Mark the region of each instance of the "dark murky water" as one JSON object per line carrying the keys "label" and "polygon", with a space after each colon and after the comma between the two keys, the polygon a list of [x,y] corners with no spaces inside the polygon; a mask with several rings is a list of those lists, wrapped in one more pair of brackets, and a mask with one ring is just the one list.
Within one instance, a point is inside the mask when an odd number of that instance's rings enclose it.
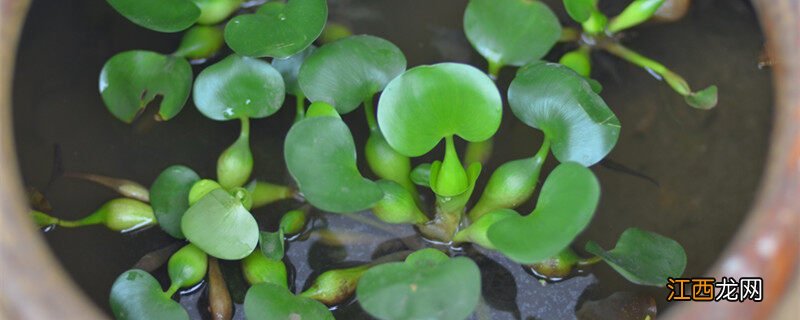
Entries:
{"label": "dark murky water", "polygon": [[[741,222],[751,204],[764,163],[772,111],[770,72],[758,69],[756,63],[763,40],[751,7],[744,0],[698,0],[686,19],[670,25],[645,26],[627,34],[626,45],[656,59],[683,75],[697,89],[716,82],[720,91],[720,106],[709,112],[691,110],[678,95],[640,69],[603,54],[594,55],[595,69],[593,76],[604,85],[603,96],[623,123],[622,136],[610,159],[657,179],[658,186],[642,179],[600,167],[593,168],[603,187],[601,205],[593,222],[575,243],[580,247],[590,238],[609,248],[624,229],[635,226],[667,235],[683,243],[689,258],[686,275],[699,276],[712,264]],[[131,126],[115,120],[104,108],[97,90],[97,77],[104,61],[119,51],[139,49],[170,53],[176,46],[180,35],[158,33],[139,28],[113,12],[104,1],[34,1],[20,46],[14,92],[14,115],[19,157],[26,185],[43,189],[59,217],[74,218],[87,214],[115,195],[103,188],[80,181],[59,179],[49,184],[54,145],[62,147],[65,169],[123,177],[149,184],[164,167],[176,163],[188,164],[202,175],[212,178],[217,155],[238,135],[238,123],[217,123],[202,117],[190,103],[178,117],[167,123],[138,122]],[[410,66],[447,61],[467,62],[484,69],[484,62],[469,46],[460,27],[466,0],[413,0],[405,1],[331,0],[330,20],[350,26],[355,32],[375,34],[394,42],[406,53]],[[606,266],[594,267],[593,275],[577,277],[560,283],[543,285],[519,267],[493,254],[468,249],[466,253],[480,264],[484,273],[484,302],[475,314],[477,318],[571,319],[579,296],[595,299],[619,291],[642,291],[663,302],[664,289],[632,286]],[[52,231],[45,236],[63,265],[92,299],[107,310],[107,297],[113,280],[142,256],[173,241],[157,228],[130,235],[119,235],[100,227]],[[295,288],[303,289],[309,276],[340,264],[371,260],[372,255],[404,249],[394,238],[413,234],[413,229],[398,227],[388,232],[337,216],[325,216],[328,233],[312,232],[307,240],[290,244],[289,259],[295,270]],[[271,118],[255,121],[251,137],[256,161],[255,177],[289,184],[281,153],[283,138],[294,116],[292,108],[285,108]],[[496,140],[496,152],[485,173],[504,162],[533,154],[541,141],[540,134],[519,122],[508,111]],[[255,212],[265,225],[273,225],[279,214],[291,208],[293,203],[282,203]],[[368,133],[359,111],[345,117],[360,145]],[[338,309],[337,316],[348,319],[363,318],[356,303]],[[498,84],[504,92],[514,72],[510,68],[502,73]],[[237,273],[235,264],[224,264],[230,273]],[[611,5],[613,11],[627,2],[619,1]],[[551,7],[561,9],[560,1],[550,1]],[[520,209],[525,213],[533,207],[532,202]],[[200,292],[184,299],[202,298]]]}

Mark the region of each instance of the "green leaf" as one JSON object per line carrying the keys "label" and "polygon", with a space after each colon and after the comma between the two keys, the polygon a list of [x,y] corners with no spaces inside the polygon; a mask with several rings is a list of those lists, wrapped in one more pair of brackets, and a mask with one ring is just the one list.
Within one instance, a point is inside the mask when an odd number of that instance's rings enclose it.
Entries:
{"label": "green leaf", "polygon": [[164,294],[157,280],[148,273],[142,270],[137,269],[133,269],[125,272],[116,279],[111,289],[110,302],[112,312],[117,319],[143,320],[156,319],[189,319],[189,315],[180,304]]}
{"label": "green leaf", "polygon": [[192,82],[192,69],[188,62],[184,59],[147,51],[127,51],[115,55],[105,63],[101,72],[99,82],[99,89],[104,103],[111,113],[120,120],[129,123],[158,95],[163,96],[156,119],[167,121],[179,113],[188,99]]}
{"label": "green leaf", "polygon": [[273,114],[282,106],[285,96],[283,79],[278,71],[265,61],[233,54],[221,61],[204,69],[198,76],[194,88],[194,102],[200,112],[210,119],[220,121],[244,117],[251,118],[263,118]]}
{"label": "green leaf", "polygon": [[303,97],[305,96],[298,82],[298,77],[301,67],[309,56],[317,49],[314,45],[311,45],[304,50],[289,57],[281,59],[277,58],[272,60],[272,66],[281,74],[285,84],[286,92],[297,97]]}
{"label": "green leaf", "polygon": [[172,236],[182,240],[184,236],[181,230],[181,218],[189,207],[189,194],[192,187],[200,178],[193,170],[185,166],[179,165],[173,165],[161,172],[154,182],[150,189],[150,201],[159,226],[166,232]]}
{"label": "green leaf", "polygon": [[698,109],[707,110],[712,108],[716,106],[718,101],[718,90],[716,86],[712,85],[702,90],[695,92],[689,94],[684,97],[686,102],[691,106]]}
{"label": "green leaf", "polygon": [[502,103],[500,95],[492,80],[479,70],[467,65],[452,63],[443,63],[435,65],[415,67],[393,80],[386,88],[379,101],[378,114],[379,126],[389,145],[400,154],[411,157],[420,156],[430,151],[444,138],[446,143],[444,160],[440,163],[434,163],[431,168],[430,186],[439,195],[448,197],[457,195],[465,191],[468,186],[466,174],[454,146],[452,136],[457,135],[471,142],[483,141],[492,137],[499,127],[502,115]]}
{"label": "green leaf", "polygon": [[464,257],[450,258],[434,249],[424,249],[410,255],[405,262],[387,263],[373,267],[365,273],[359,281],[357,291],[358,302],[368,313],[380,319],[420,319],[459,320],[467,318],[473,311],[478,303],[481,291],[481,276],[477,265],[471,260]]}
{"label": "green leaf", "polygon": [[303,297],[294,296],[285,288],[269,283],[263,283],[252,286],[247,292],[244,303],[244,308],[246,319],[278,320],[295,319],[334,320],[334,317],[325,305],[315,300]]}
{"label": "green leaf", "polygon": [[471,0],[468,5],[464,17],[464,27],[467,38],[476,50],[492,64],[501,65],[521,66],[541,58],[554,46],[561,34],[561,26],[556,16],[544,3],[534,0]]}
{"label": "green leaf", "polygon": [[208,254],[220,259],[233,260],[244,258],[254,250],[259,240],[259,232],[257,223],[253,216],[244,208],[240,202],[222,189],[214,189],[189,208],[182,218],[182,230],[187,239]]}
{"label": "green leaf", "polygon": [[263,254],[268,258],[274,260],[279,260],[283,259],[284,253],[285,244],[284,235],[282,229],[278,229],[280,230],[276,232],[268,232],[264,231],[260,232],[259,238],[259,242],[260,248]]}
{"label": "green leaf", "polygon": [[588,169],[576,163],[562,163],[551,172],[543,186],[535,209],[530,215],[506,218],[491,225],[487,233],[489,241],[502,253],[517,262],[527,264],[538,262],[556,255],[570,244],[574,239],[589,223],[593,216],[599,200],[600,188],[599,183],[593,173]]}
{"label": "green leaf", "polygon": [[636,228],[628,228],[620,237],[614,249],[607,251],[603,250],[598,244],[590,241],[586,246],[587,251],[600,257],[624,277],[635,284],[657,286],[665,286],[669,277],[677,278],[682,275],[686,266],[687,258],[683,247],[677,242],[661,235]]}
{"label": "green leaf", "polygon": [[138,25],[149,29],[161,32],[177,32],[188,28],[196,22],[201,13],[201,11],[195,3],[189,0],[107,0],[108,3],[118,12],[126,18]]}
{"label": "green leaf", "polygon": [[598,162],[612,150],[618,140],[621,123],[600,96],[595,93],[585,79],[567,67],[557,64],[540,62],[527,65],[521,68],[509,87],[508,96],[509,103],[515,116],[529,126],[542,130],[550,141],[553,154],[561,162],[577,162],[585,166],[589,166]]}
{"label": "green leaf", "polygon": [[580,23],[584,22],[590,18],[592,12],[596,11],[596,0],[563,0],[564,7],[571,18],[575,21]]}
{"label": "green leaf", "polygon": [[347,126],[340,118],[331,116],[318,116],[304,119],[293,126],[287,135],[284,146],[284,154],[288,170],[298,184],[298,188],[309,203],[322,210],[338,213],[351,213],[369,208],[383,197],[382,191],[376,183],[363,177],[358,170],[356,163],[356,151],[353,139]]}
{"label": "green leaf", "polygon": [[302,90],[311,101],[324,101],[334,106],[340,114],[346,114],[357,108],[364,101],[373,97],[375,93],[382,91],[389,82],[406,70],[406,59],[400,49],[390,42],[381,38],[365,35],[359,35],[345,38],[322,46],[307,58],[300,70],[298,81]]}
{"label": "green leaf", "polygon": [[240,15],[230,20],[225,29],[225,39],[229,46],[237,53],[248,56],[261,57],[287,58],[301,51],[310,45],[321,33],[327,20],[328,10],[326,0],[290,0],[286,3],[280,2],[270,2],[262,6],[257,13]]}
{"label": "green leaf", "polygon": [[497,88],[489,77],[477,69],[468,65],[453,63],[444,63],[428,66],[420,66],[409,70],[391,82],[380,97],[377,117],[381,130],[390,146],[402,154],[411,157],[421,156],[431,150],[444,138],[448,136],[457,135],[468,141],[476,142],[488,139],[497,131],[502,117],[502,101]]}

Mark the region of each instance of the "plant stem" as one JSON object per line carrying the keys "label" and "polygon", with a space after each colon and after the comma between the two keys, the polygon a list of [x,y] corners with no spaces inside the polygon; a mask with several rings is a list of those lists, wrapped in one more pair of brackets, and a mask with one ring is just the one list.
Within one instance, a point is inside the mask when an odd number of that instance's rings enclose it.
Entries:
{"label": "plant stem", "polygon": [[374,111],[373,100],[373,96],[368,97],[370,98],[365,99],[363,103],[364,105],[364,109],[367,123],[369,127],[371,132],[378,132],[378,127],[375,116]]}
{"label": "plant stem", "polygon": [[177,283],[172,283],[170,287],[164,293],[165,297],[171,299],[174,294],[180,289],[180,285]]}
{"label": "plant stem", "polygon": [[72,228],[100,224],[104,223],[105,219],[105,214],[96,212],[83,218],[76,220],[64,220],[58,219],[56,223],[57,226]]}
{"label": "plant stem", "polygon": [[500,63],[495,61],[489,60],[488,61],[488,72],[490,76],[493,80],[496,80],[503,65]]}
{"label": "plant stem", "polygon": [[301,94],[297,96],[296,97],[296,116],[294,122],[296,123],[304,119],[305,115],[305,96]]}
{"label": "plant stem", "polygon": [[464,214],[464,209],[474,190],[475,182],[481,171],[481,165],[478,163],[474,163],[467,169],[469,182],[467,190],[460,194],[452,197],[444,197],[436,194],[436,213],[434,219],[424,224],[418,226],[420,232],[427,238],[448,243],[451,242]]}
{"label": "plant stem", "polygon": [[589,258],[581,259],[577,262],[577,266],[582,267],[584,267],[592,265],[602,261],[602,258],[598,256],[594,256]]}
{"label": "plant stem", "polygon": [[547,155],[549,154],[550,148],[550,141],[548,137],[546,136],[545,135],[542,144],[540,148],[534,156],[535,159],[539,162],[543,163],[546,159]]}
{"label": "plant stem", "polygon": [[249,139],[250,129],[250,125],[249,118],[245,117],[241,117],[243,118],[240,118],[241,122],[241,126],[240,137],[242,139]]}
{"label": "plant stem", "polygon": [[559,40],[558,38],[558,42],[572,42],[577,41],[579,40],[581,35],[580,31],[574,28],[566,27],[564,29],[563,27]]}
{"label": "plant stem", "polygon": [[678,93],[684,96],[691,94],[691,90],[687,82],[682,77],[668,69],[662,64],[656,61],[646,57],[616,42],[608,41],[603,41],[598,45],[603,49],[614,55],[656,74],[661,77]]}

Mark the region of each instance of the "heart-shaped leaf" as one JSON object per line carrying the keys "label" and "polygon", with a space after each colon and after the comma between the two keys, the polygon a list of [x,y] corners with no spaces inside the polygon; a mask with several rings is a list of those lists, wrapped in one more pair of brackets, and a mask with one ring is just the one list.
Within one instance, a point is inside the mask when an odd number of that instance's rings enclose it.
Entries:
{"label": "heart-shaped leaf", "polygon": [[427,153],[445,137],[457,135],[468,141],[476,142],[488,139],[498,130],[502,115],[502,101],[496,86],[488,76],[476,68],[467,65],[454,63],[443,63],[434,65],[414,67],[389,83],[380,98],[377,115],[379,126],[387,141],[395,150],[409,157],[416,157]]}
{"label": "heart-shaped leaf", "polygon": [[259,240],[259,244],[262,252],[267,258],[274,260],[279,260],[283,259],[285,246],[284,235],[282,229],[278,229],[280,230],[276,232],[268,232],[264,231],[260,232]]}
{"label": "heart-shaped leaf", "polygon": [[410,255],[405,262],[387,263],[373,267],[365,273],[359,281],[357,289],[358,302],[368,313],[380,319],[420,319],[461,320],[467,318],[474,310],[478,302],[481,291],[481,278],[479,269],[473,261],[464,257],[450,258],[434,249],[424,249]]}
{"label": "heart-shaped leaf", "polygon": [[192,69],[188,62],[184,59],[147,51],[127,51],[115,55],[105,63],[101,72],[99,82],[99,90],[105,105],[114,116],[127,123],[132,122],[135,118],[156,96],[161,95],[162,99],[157,116],[159,120],[168,120],[179,113],[188,99],[190,93],[192,81]]}
{"label": "heart-shaped leaf", "polygon": [[311,101],[324,101],[334,106],[340,114],[346,114],[357,108],[364,101],[372,98],[375,93],[382,91],[389,82],[406,70],[406,58],[397,46],[388,41],[377,37],[365,35],[358,35],[345,38],[322,46],[307,58],[300,70],[298,81],[302,90]]}
{"label": "heart-shaped leaf", "polygon": [[356,151],[352,136],[346,124],[337,116],[327,116],[323,115],[307,118],[293,125],[286,137],[284,148],[285,160],[289,171],[294,178],[303,196],[314,206],[323,210],[338,213],[351,213],[369,208],[383,197],[380,187],[374,182],[363,177],[358,170],[356,163]]}
{"label": "heart-shaped leaf", "polygon": [[269,283],[261,283],[251,287],[247,292],[244,303],[244,308],[246,319],[277,320],[296,319],[333,320],[334,318],[331,313],[325,305],[315,300],[307,298],[292,295],[286,288]]}
{"label": "heart-shaped leaf", "polygon": [[125,272],[116,279],[111,289],[110,302],[112,312],[117,319],[145,320],[154,319],[184,319],[188,320],[189,316],[185,309],[177,302],[172,300],[169,296],[165,295],[158,281],[145,271],[137,269],[133,269]]}
{"label": "heart-shaped leaf", "polygon": [[321,33],[327,20],[328,10],[326,0],[290,0],[286,3],[280,2],[270,2],[262,6],[257,13],[237,16],[229,21],[225,29],[225,39],[228,45],[237,53],[248,56],[263,57],[287,58],[301,51],[310,45]]}
{"label": "heart-shaped leaf", "polygon": [[128,19],[136,24],[149,29],[161,32],[177,32],[188,28],[194,24],[200,16],[201,12],[197,5],[191,0],[106,0],[115,10]]}
{"label": "heart-shaped leaf", "polygon": [[315,45],[311,45],[304,50],[287,58],[281,59],[276,58],[272,60],[272,66],[281,74],[285,84],[286,92],[297,97],[305,97],[305,96],[298,82],[298,77],[301,67],[305,61],[316,49]]}
{"label": "heart-shaped leaf", "polygon": [[569,16],[575,21],[580,23],[584,22],[589,19],[591,15],[596,9],[596,0],[563,0],[564,6]]}
{"label": "heart-shaped leaf", "polygon": [[603,250],[597,243],[589,241],[586,246],[587,251],[600,257],[614,269],[631,282],[642,285],[665,286],[669,277],[677,278],[683,274],[687,260],[684,249],[678,242],[663,236],[636,228],[628,228],[620,237],[614,249],[607,251]]}
{"label": "heart-shaped leaf", "polygon": [[242,205],[239,201],[222,189],[214,189],[189,208],[183,217],[181,225],[183,233],[189,241],[210,255],[220,259],[233,260],[244,258],[254,250],[259,240],[259,231],[255,218]]}
{"label": "heart-shaped leaf", "polygon": [[593,216],[599,200],[600,188],[599,183],[593,173],[588,169],[576,163],[562,163],[550,173],[542,188],[535,210],[528,216],[511,217],[500,220],[489,227],[487,234],[489,240],[496,249],[515,261],[520,263],[529,264],[541,261],[557,254],[571,243],[574,239],[589,223]]}
{"label": "heart-shaped leaf", "polygon": [[521,68],[509,87],[508,96],[510,106],[515,116],[529,126],[542,130],[550,141],[553,154],[561,162],[577,162],[585,166],[589,166],[601,160],[614,148],[619,136],[620,122],[600,96],[595,93],[585,79],[567,67],[558,64],[537,62]]}
{"label": "heart-shaped leaf", "polygon": [[219,62],[206,68],[198,75],[194,89],[194,102],[200,112],[211,119],[220,121],[244,117],[251,118],[264,118],[276,112],[282,106],[285,96],[285,90],[283,80],[279,72],[268,63],[258,59],[246,57],[234,54]]}
{"label": "heart-shaped leaf", "polygon": [[498,67],[505,65],[520,66],[540,59],[552,48],[561,35],[561,26],[556,16],[544,3],[534,0],[471,0],[468,5],[464,17],[464,27],[467,38],[476,50],[493,65]]}
{"label": "heart-shaped leaf", "polygon": [[166,232],[172,236],[180,239],[184,238],[181,228],[181,219],[183,215],[189,207],[189,193],[194,183],[200,180],[200,177],[191,169],[185,166],[179,165],[173,165],[161,172],[152,185],[150,191],[150,201],[159,226]]}

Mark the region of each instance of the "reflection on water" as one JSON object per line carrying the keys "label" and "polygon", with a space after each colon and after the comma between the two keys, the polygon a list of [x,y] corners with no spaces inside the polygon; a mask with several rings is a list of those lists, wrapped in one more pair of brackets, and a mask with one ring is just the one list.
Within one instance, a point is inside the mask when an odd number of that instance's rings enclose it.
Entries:
{"label": "reflection on water", "polygon": [[[598,166],[593,168],[603,187],[602,203],[592,224],[575,243],[578,250],[590,239],[610,248],[624,229],[635,226],[669,236],[684,244],[688,257],[687,275],[701,276],[721,251],[750,207],[763,166],[772,111],[769,72],[756,67],[762,40],[752,9],[744,0],[699,0],[684,20],[668,25],[645,26],[626,33],[626,44],[676,70],[698,89],[715,82],[720,87],[719,107],[707,112],[687,108],[681,97],[643,71],[605,54],[594,54],[594,77],[604,85],[603,96],[624,125],[619,142],[610,159],[657,181],[657,185],[639,177]],[[129,126],[114,119],[104,108],[97,90],[97,77],[104,61],[119,51],[138,49],[171,52],[178,45],[179,35],[150,32],[123,19],[101,1],[34,1],[20,46],[14,92],[14,117],[20,164],[27,185],[39,188],[53,205],[55,215],[72,219],[91,212],[115,195],[104,188],[78,180],[58,179],[49,185],[53,145],[61,145],[66,171],[89,172],[129,179],[148,185],[164,167],[177,163],[190,166],[205,177],[214,177],[216,156],[238,136],[238,124],[214,122],[202,117],[190,103],[178,117],[164,124],[144,120]],[[357,33],[372,33],[394,42],[406,53],[410,66],[447,61],[466,62],[485,69],[485,64],[470,47],[460,29],[465,0],[330,0],[330,20],[347,25]],[[573,318],[578,300],[599,300],[621,290],[648,294],[663,306],[664,289],[633,286],[606,266],[594,267],[592,275],[574,277],[562,282],[544,284],[499,255],[470,247],[456,253],[470,256],[482,267],[483,301],[474,317],[484,319]],[[99,227],[49,232],[46,237],[57,257],[90,297],[108,311],[107,296],[114,279],[148,253],[171,244],[172,239],[157,228],[124,236]],[[296,292],[310,284],[309,277],[336,266],[368,261],[376,257],[422,245],[410,227],[377,228],[333,214],[316,220],[313,231],[287,247]],[[283,138],[294,118],[293,108],[284,108],[270,118],[254,121],[251,137],[256,164],[255,177],[268,181],[290,183],[281,154]],[[506,161],[534,154],[542,135],[506,114],[496,141],[496,152],[478,185],[484,184],[489,172]],[[255,211],[263,227],[275,229],[280,214],[296,206],[288,202]],[[232,291],[235,302],[243,299],[244,286],[237,263],[221,263],[224,274],[241,289]],[[363,145],[368,132],[361,113],[345,115],[358,144]],[[206,315],[203,289],[181,300],[195,312]],[[365,318],[356,303],[339,307],[337,316],[347,319]],[[501,73],[498,86],[505,91],[515,71],[509,67]],[[154,273],[162,281],[167,281],[163,267]],[[534,204],[528,202],[519,211],[528,213]],[[546,1],[554,8],[561,8],[560,1]],[[556,164],[551,158],[545,172]],[[559,49],[547,59],[556,60]]]}

